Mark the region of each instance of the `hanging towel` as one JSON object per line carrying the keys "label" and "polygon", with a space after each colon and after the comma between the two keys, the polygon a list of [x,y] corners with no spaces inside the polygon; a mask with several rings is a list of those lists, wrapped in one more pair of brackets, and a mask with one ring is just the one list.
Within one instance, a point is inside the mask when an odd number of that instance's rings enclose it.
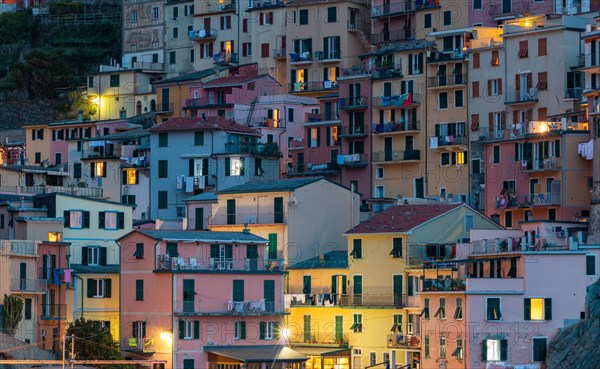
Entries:
{"label": "hanging towel", "polygon": [[345,156],[343,155],[337,155],[337,164],[339,165],[343,165],[345,161]]}
{"label": "hanging towel", "polygon": [[437,148],[438,148],[438,138],[437,136],[434,136],[430,137],[430,148],[434,149]]}
{"label": "hanging towel", "polygon": [[64,269],[63,272],[63,282],[67,284],[70,284],[72,280],[72,270],[70,269]]}
{"label": "hanging towel", "polygon": [[176,177],[176,189],[178,190],[182,190],[183,188],[184,180],[185,176],[181,175]]}
{"label": "hanging towel", "polygon": [[62,270],[60,269],[54,269],[53,275],[53,279],[52,283],[55,285],[59,285],[60,283],[60,279],[62,272]]}
{"label": "hanging towel", "polygon": [[185,178],[185,192],[190,193],[192,193],[194,190],[194,177],[192,176],[190,177]]}
{"label": "hanging towel", "polygon": [[412,104],[413,102],[413,97],[412,93],[408,93],[404,101],[404,105],[407,106]]}

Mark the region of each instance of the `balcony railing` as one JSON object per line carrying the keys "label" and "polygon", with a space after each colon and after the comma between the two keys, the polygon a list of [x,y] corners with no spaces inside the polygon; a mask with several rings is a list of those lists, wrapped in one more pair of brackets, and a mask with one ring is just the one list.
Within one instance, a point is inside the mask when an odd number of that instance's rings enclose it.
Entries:
{"label": "balcony railing", "polygon": [[251,0],[247,9],[250,10],[268,8],[273,8],[280,7],[284,6],[287,2],[288,1],[272,0],[261,0],[263,1],[255,0]]}
{"label": "balcony railing", "polygon": [[410,1],[403,1],[401,2],[391,3],[378,6],[371,8],[371,17],[373,18],[403,14],[415,11],[415,4]]}
{"label": "balcony railing", "polygon": [[37,242],[33,241],[21,240],[4,240],[0,242],[0,251],[4,253],[8,253],[13,255],[30,256],[37,256]]}
{"label": "balcony railing", "polygon": [[279,157],[280,151],[276,143],[264,143],[266,144],[258,143],[225,143],[225,153],[230,154],[248,154],[264,156],[268,156]]}
{"label": "balcony railing", "polygon": [[350,68],[340,68],[340,77],[345,77],[364,76],[368,76],[372,73],[370,69],[362,66],[354,66]]}
{"label": "balcony railing", "polygon": [[278,49],[273,49],[273,57],[276,59],[286,59],[287,55],[286,48],[280,48]]}
{"label": "balcony railing", "polygon": [[433,77],[428,77],[428,82],[427,87],[437,87],[452,86],[461,85],[465,83],[465,76],[462,74],[453,74],[446,75],[440,75]]}
{"label": "balcony railing", "polygon": [[468,142],[468,138],[463,136],[454,136],[449,135],[445,136],[430,136],[430,148],[434,149],[440,147],[450,146],[455,145],[466,145]]}
{"label": "balcony railing", "polygon": [[439,0],[424,0],[421,2],[422,1],[418,1],[415,7],[416,10],[428,9],[433,8],[439,6]]}
{"label": "balcony railing", "polygon": [[424,279],[423,284],[423,291],[429,292],[444,291],[466,291],[466,280],[464,279],[438,278],[436,279]]}
{"label": "balcony railing", "polygon": [[40,315],[40,319],[46,320],[66,319],[67,313],[67,304],[42,304],[42,307]]}
{"label": "balcony railing", "polygon": [[412,28],[406,29],[400,29],[384,31],[377,33],[371,34],[371,44],[378,45],[384,43],[402,41],[414,39],[416,35],[416,29]]}
{"label": "balcony railing", "polygon": [[149,337],[144,337],[139,339],[132,337],[127,339],[127,349],[131,351],[147,353],[154,353],[156,350],[155,346],[154,339]]}
{"label": "balcony railing", "polygon": [[228,300],[227,311],[231,312],[235,314],[251,314],[272,313],[276,311],[276,305],[275,301],[265,301],[265,298],[257,301],[241,301],[243,302]]}
{"label": "balcony railing", "polygon": [[387,347],[389,348],[420,349],[420,337],[416,335],[391,334],[390,334],[387,334]]}
{"label": "balcony railing", "polygon": [[410,161],[420,160],[420,150],[391,150],[385,151],[373,152],[373,162],[384,163],[382,162],[396,163]]}
{"label": "balcony railing", "polygon": [[287,212],[280,213],[276,213],[262,208],[258,213],[237,213],[231,214],[219,213],[209,218],[210,225],[242,224],[249,224],[250,226],[253,224],[285,224],[287,221]]}
{"label": "balcony railing", "polygon": [[290,334],[289,341],[291,343],[308,343],[315,344],[338,345],[348,345],[349,341],[349,334],[342,332],[337,332],[333,331],[333,327],[331,327],[332,331],[330,332],[325,332],[321,331],[311,330],[311,332],[304,332],[300,331],[294,334]]}
{"label": "balcony railing", "polygon": [[221,99],[206,97],[200,98],[190,98],[186,99],[185,108],[193,108],[214,107],[220,107],[233,106],[233,103],[227,103],[226,99]]}
{"label": "balcony railing", "polygon": [[340,306],[358,306],[362,307],[383,306],[389,306],[402,307],[406,306],[406,295],[400,294],[350,294],[346,295],[340,295]]}
{"label": "balcony railing", "polygon": [[515,2],[513,3],[508,3],[509,6],[504,6],[503,4],[491,5],[489,6],[488,11],[490,18],[500,17],[515,14],[524,14],[530,12],[530,3],[524,2]]}
{"label": "balcony railing", "polygon": [[290,64],[312,63],[313,61],[313,57],[312,52],[306,51],[307,52],[297,53],[291,53],[289,54],[290,58]]}
{"label": "balcony railing", "polygon": [[205,3],[205,7],[196,14],[200,15],[205,14],[209,14],[223,12],[234,12],[236,9],[236,2],[231,0],[223,2],[211,2]]}
{"label": "balcony railing", "polygon": [[359,154],[357,153],[355,154],[338,155],[337,160],[338,165],[345,167],[364,166],[368,165],[368,154]]}
{"label": "balcony railing", "polygon": [[390,134],[398,132],[403,132],[420,131],[420,121],[393,121],[395,122],[376,123],[372,124],[372,132],[378,134]]}
{"label": "balcony railing", "polygon": [[271,263],[265,263],[263,259],[259,258],[244,258],[240,259],[226,258],[198,258],[170,257],[165,254],[158,254],[156,261],[156,270],[161,271],[175,271],[179,270],[188,271],[260,271],[275,270],[282,265],[277,264],[279,260],[275,260]]}
{"label": "balcony railing", "polygon": [[315,55],[316,59],[322,62],[331,61],[339,61],[341,58],[341,51],[339,50],[328,50],[326,51],[319,51],[315,52]]}
{"label": "balcony railing", "polygon": [[523,103],[534,102],[538,102],[538,90],[534,88],[527,89],[515,90],[510,90],[506,92],[505,104]]}
{"label": "balcony railing", "polygon": [[420,104],[420,93],[406,93],[404,94],[389,96],[376,96],[372,98],[372,106],[375,108],[390,108],[411,106],[416,104]]}
{"label": "balcony railing", "polygon": [[560,170],[562,163],[560,158],[544,158],[546,159],[525,160],[521,160],[520,170],[523,172],[551,171]]}
{"label": "balcony railing", "polygon": [[218,65],[225,66],[238,62],[238,57],[237,53],[222,51],[213,56],[213,62]]}
{"label": "balcony railing", "polygon": [[524,195],[510,195],[506,197],[500,196],[495,199],[495,209],[516,208],[526,208],[535,206],[539,206],[560,205],[561,199],[561,195],[560,190],[556,192],[552,192]]}
{"label": "balcony railing", "polygon": [[288,84],[288,90],[290,93],[305,92],[312,92],[336,89],[338,88],[338,81],[309,81],[307,82],[294,82]]}
{"label": "balcony railing", "polygon": [[339,135],[339,137],[346,138],[357,138],[364,137],[368,135],[368,129],[366,128],[364,124],[360,125],[359,126],[358,124],[351,127],[345,126],[343,126]]}
{"label": "balcony railing", "polygon": [[401,63],[396,65],[388,65],[377,67],[372,71],[372,79],[381,79],[402,78],[403,76]]}
{"label": "balcony railing", "polygon": [[351,96],[347,98],[340,98],[339,103],[339,108],[342,109],[366,109],[368,106],[368,97],[366,96]]}
{"label": "balcony railing", "polygon": [[280,301],[267,301],[264,299],[253,301],[236,301],[228,300],[210,301],[210,307],[203,307],[201,302],[197,304],[193,301],[183,301],[183,302],[180,308],[176,308],[176,313],[180,314],[195,315],[264,315],[279,314],[283,312],[283,309]]}
{"label": "balcony railing", "polygon": [[157,104],[156,112],[159,113],[172,113],[174,110],[174,104],[172,103],[168,103],[170,104]]}
{"label": "balcony railing", "polygon": [[288,167],[287,171],[287,175],[292,177],[299,176],[329,175],[336,174],[340,173],[340,165],[331,161],[330,163],[314,164],[310,165],[306,164],[296,164]]}
{"label": "balcony railing", "polygon": [[292,306],[319,306],[330,307],[339,306],[341,294],[327,293],[322,294],[285,294],[285,307],[288,308]]}
{"label": "balcony railing", "polygon": [[581,97],[583,90],[582,88],[569,88],[565,89],[565,99],[577,99],[581,98]]}
{"label": "balcony railing", "polygon": [[201,42],[208,41],[216,39],[217,35],[217,31],[214,29],[201,29],[197,30],[193,30],[188,33],[189,38],[193,41],[197,41]]}
{"label": "balcony railing", "polygon": [[10,290],[13,292],[25,292],[27,293],[44,292],[47,290],[47,281],[42,279],[29,279],[11,278],[10,283]]}
{"label": "balcony railing", "polygon": [[468,58],[469,52],[457,49],[452,50],[444,50],[443,52],[437,51],[433,51],[427,59],[427,63],[440,63],[447,62],[455,60],[462,60]]}

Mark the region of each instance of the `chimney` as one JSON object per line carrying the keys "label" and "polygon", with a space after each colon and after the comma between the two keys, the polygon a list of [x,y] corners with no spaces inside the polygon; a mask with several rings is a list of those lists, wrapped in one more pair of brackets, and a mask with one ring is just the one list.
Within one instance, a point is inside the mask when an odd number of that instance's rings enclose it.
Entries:
{"label": "chimney", "polygon": [[319,261],[321,265],[323,265],[325,261],[325,255],[323,254],[319,254]]}

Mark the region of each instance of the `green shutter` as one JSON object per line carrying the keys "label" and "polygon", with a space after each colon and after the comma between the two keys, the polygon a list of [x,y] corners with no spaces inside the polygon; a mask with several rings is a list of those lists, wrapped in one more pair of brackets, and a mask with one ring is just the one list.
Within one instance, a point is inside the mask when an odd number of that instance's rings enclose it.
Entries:
{"label": "green shutter", "polygon": [[273,339],[277,340],[281,338],[280,326],[278,322],[274,322],[273,325]]}
{"label": "green shutter", "polygon": [[63,212],[64,222],[64,227],[66,228],[70,228],[70,211],[66,210]]}
{"label": "green shutter", "polygon": [[245,321],[241,321],[240,324],[240,339],[246,339],[246,323]]}
{"label": "green shutter", "polygon": [[332,294],[336,294],[337,292],[337,288],[336,284],[337,280],[337,276],[335,275],[334,274],[331,278],[331,290]]}
{"label": "green shutter", "polygon": [[90,212],[88,211],[83,211],[83,228],[90,228]]}
{"label": "green shutter", "polygon": [[211,258],[219,258],[219,245],[217,244],[211,244],[210,255]]}
{"label": "green shutter", "polygon": [[414,295],[413,290],[413,278],[409,276],[407,279],[407,294],[408,296],[412,296]]}
{"label": "green shutter", "polygon": [[112,296],[112,287],[111,289],[112,284],[112,280],[110,279],[106,279],[104,280],[105,286],[104,297],[107,298],[111,298]]}
{"label": "green shutter", "polygon": [[182,339],[184,338],[185,322],[183,320],[179,320],[179,338]]}
{"label": "green shutter", "polygon": [[545,298],[544,301],[544,307],[545,311],[544,315],[544,319],[548,321],[548,320],[552,320],[552,298]]}
{"label": "green shutter", "polygon": [[507,359],[507,341],[506,339],[502,339],[501,341],[500,339],[500,361],[506,361]]}
{"label": "green shutter", "polygon": [[100,265],[102,266],[106,266],[107,264],[107,248],[105,247],[100,247]]}
{"label": "green shutter", "polygon": [[124,229],[125,217],[123,212],[118,212],[117,215],[117,229]]}
{"label": "green shutter", "polygon": [[195,364],[194,359],[184,359],[183,362],[183,369],[195,369]]}
{"label": "green shutter", "polygon": [[136,300],[138,301],[142,301],[143,299],[143,286],[144,288],[143,280],[136,280]]}
{"label": "green shutter", "polygon": [[88,247],[82,247],[81,255],[81,264],[84,265],[88,265]]}
{"label": "green shutter", "polygon": [[262,321],[260,323],[260,339],[263,340],[265,339],[266,326],[266,322]]}
{"label": "green shutter", "polygon": [[525,298],[524,301],[524,320],[526,321],[531,320],[531,299],[529,298]]}
{"label": "green shutter", "polygon": [[99,216],[98,227],[100,229],[105,229],[105,212],[99,212]]}
{"label": "green shutter", "polygon": [[88,279],[87,280],[87,296],[88,298],[92,298],[95,294],[95,280],[90,278]]}
{"label": "green shutter", "polygon": [[343,340],[344,333],[343,326],[343,316],[335,316],[335,341],[339,341]]}
{"label": "green shutter", "polygon": [[244,281],[242,280],[233,280],[233,301],[241,302],[244,301]]}
{"label": "green shutter", "polygon": [[276,260],[277,258],[277,233],[270,233],[268,236],[269,241],[268,250],[268,258],[271,260]]}
{"label": "green shutter", "polygon": [[482,343],[482,361],[487,361],[487,340],[483,340]]}
{"label": "green shutter", "polygon": [[245,174],[245,159],[246,158],[242,157],[238,160],[240,160],[240,176],[244,176]]}
{"label": "green shutter", "polygon": [[199,320],[195,320],[193,323],[193,324],[194,333],[193,331],[194,339],[199,339],[200,337],[200,322]]}
{"label": "green shutter", "polygon": [[230,158],[225,158],[225,176],[230,176],[231,174],[231,169]]}

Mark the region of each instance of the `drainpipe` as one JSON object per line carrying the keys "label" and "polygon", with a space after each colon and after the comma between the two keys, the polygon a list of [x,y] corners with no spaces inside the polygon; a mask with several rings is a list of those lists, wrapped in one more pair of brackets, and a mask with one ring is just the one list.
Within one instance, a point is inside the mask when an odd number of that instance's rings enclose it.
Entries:
{"label": "drainpipe", "polygon": [[[84,299],[84,295],[83,291],[85,286],[84,281],[84,279],[79,276],[80,275],[74,274],[73,276],[81,281],[81,289],[80,287],[81,293],[81,311],[83,316],[84,303],[83,305]],[[74,294],[75,298],[74,305],[75,308],[77,305],[77,294]],[[75,321],[77,320],[76,316],[77,314],[75,310],[74,309],[73,315],[74,313],[73,320]]]}

